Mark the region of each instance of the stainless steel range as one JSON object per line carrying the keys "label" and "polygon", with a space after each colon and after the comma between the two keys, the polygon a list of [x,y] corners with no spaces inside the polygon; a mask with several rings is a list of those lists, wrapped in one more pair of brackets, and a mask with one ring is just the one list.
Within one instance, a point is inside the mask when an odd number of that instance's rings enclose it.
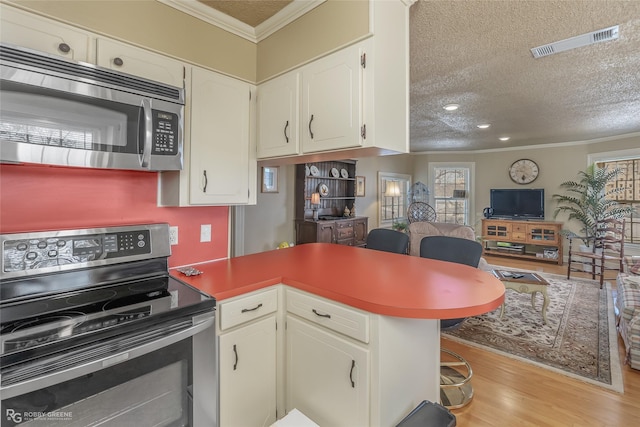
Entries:
{"label": "stainless steel range", "polygon": [[2,262],[0,276],[0,364],[1,426],[217,426],[217,381],[214,318],[216,303],[214,299],[168,274],[169,234],[167,223],[133,226],[0,235]]}

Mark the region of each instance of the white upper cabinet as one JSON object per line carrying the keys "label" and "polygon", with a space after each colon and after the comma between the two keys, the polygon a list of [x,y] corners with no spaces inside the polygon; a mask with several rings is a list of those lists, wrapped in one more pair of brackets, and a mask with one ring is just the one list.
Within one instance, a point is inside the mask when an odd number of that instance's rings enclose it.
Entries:
{"label": "white upper cabinet", "polygon": [[96,35],[59,22],[0,4],[1,20],[0,34],[2,42],[24,47],[76,61],[87,62],[147,79],[172,85],[178,87],[184,87],[184,64],[177,60],[140,48]]}
{"label": "white upper cabinet", "polygon": [[97,41],[97,65],[114,70],[179,87],[184,87],[184,66],[182,62],[144,49],[107,39],[99,38]]}
{"label": "white upper cabinet", "polygon": [[32,49],[73,60],[93,63],[92,37],[90,33],[75,28],[70,26],[4,5],[0,5],[0,39],[3,43],[7,43]]}
{"label": "white upper cabinet", "polygon": [[360,65],[360,56],[362,49],[358,46],[352,46],[260,85],[258,89],[258,158],[262,159],[287,156],[361,146],[362,106],[362,69]]}
{"label": "white upper cabinet", "polygon": [[263,84],[258,87],[257,102],[258,139],[261,143],[258,147],[258,158],[264,158],[293,155],[299,153],[300,141],[299,119],[300,109],[300,72],[293,71]]}
{"label": "white upper cabinet", "polygon": [[305,153],[361,146],[362,142],[361,134],[362,110],[362,69],[359,61],[363,52],[358,45],[340,51],[334,54],[314,62],[303,69],[302,117],[305,122],[302,133],[302,150]]}
{"label": "white upper cabinet", "polygon": [[[305,65],[285,76],[297,73],[302,76],[301,92],[298,97],[300,104],[300,148],[294,153],[291,146],[282,151],[273,149],[274,139],[264,134],[261,126],[258,141],[259,158],[292,157],[349,150],[349,157],[359,152],[363,155],[373,155],[409,152],[408,128],[409,120],[409,11],[410,1],[370,1],[370,37],[360,42]],[[270,100],[280,96],[280,101],[270,101],[270,105],[285,104],[292,93],[274,83],[270,90]],[[260,108],[258,120],[262,124],[262,115],[270,115],[270,109]],[[282,78],[278,77],[259,86],[259,90]],[[278,87],[282,88],[278,96]]]}
{"label": "white upper cabinet", "polygon": [[189,203],[196,205],[233,204],[248,204],[255,190],[255,179],[250,183],[250,165],[254,169],[255,152],[251,155],[252,147],[250,139],[252,92],[255,88],[248,83],[197,67],[193,67],[191,79],[191,101],[189,110],[190,130],[189,140],[190,148],[189,169]]}
{"label": "white upper cabinet", "polygon": [[255,86],[202,68],[193,66],[187,69],[186,90],[184,162],[182,171],[160,173],[159,198],[159,205],[167,206],[242,205],[256,203],[257,166],[256,161],[255,133],[251,130],[255,127]]}

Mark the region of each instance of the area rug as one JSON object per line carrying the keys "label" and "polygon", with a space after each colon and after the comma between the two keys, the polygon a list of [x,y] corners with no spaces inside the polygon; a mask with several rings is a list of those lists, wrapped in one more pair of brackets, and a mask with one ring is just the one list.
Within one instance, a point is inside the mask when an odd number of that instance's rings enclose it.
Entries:
{"label": "area rug", "polygon": [[531,295],[506,289],[505,299],[506,303],[504,317],[500,319],[500,308],[484,315],[468,318],[459,329],[447,332],[445,337],[515,358],[619,392],[623,392],[622,374],[619,357],[611,288],[609,282],[599,290],[599,282],[585,279],[573,279],[569,281],[563,276],[536,272],[550,284],[547,290],[550,301],[547,311],[548,324],[544,325],[541,313],[543,300],[542,295],[536,293],[535,310],[531,303]]}

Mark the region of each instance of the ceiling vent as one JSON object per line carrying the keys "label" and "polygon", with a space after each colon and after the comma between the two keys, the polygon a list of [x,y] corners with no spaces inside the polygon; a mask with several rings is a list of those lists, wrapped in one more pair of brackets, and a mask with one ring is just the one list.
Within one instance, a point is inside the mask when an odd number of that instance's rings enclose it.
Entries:
{"label": "ceiling vent", "polygon": [[606,41],[618,39],[619,27],[618,25],[566,39],[541,46],[530,49],[534,57],[535,58],[539,58],[568,50],[593,44]]}

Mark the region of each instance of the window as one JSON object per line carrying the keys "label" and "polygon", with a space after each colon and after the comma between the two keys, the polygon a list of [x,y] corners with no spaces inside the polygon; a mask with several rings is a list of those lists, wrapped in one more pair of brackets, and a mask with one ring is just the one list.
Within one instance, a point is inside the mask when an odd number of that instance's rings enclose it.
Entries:
{"label": "window", "polygon": [[378,174],[378,190],[379,192],[378,197],[380,209],[379,220],[379,227],[390,228],[396,222],[407,222],[408,192],[411,185],[411,175],[380,172]]}
{"label": "window", "polygon": [[470,223],[469,213],[471,212],[470,199],[470,186],[473,164],[430,164],[430,170],[433,193],[433,203],[436,213],[438,222],[445,222],[466,225]]}
{"label": "window", "polygon": [[616,200],[621,204],[629,205],[635,208],[635,212],[628,217],[625,226],[625,243],[640,244],[640,156],[635,158],[612,160],[596,162],[596,166],[600,168],[620,169],[621,173],[613,180],[607,184],[607,188],[624,188],[610,197]]}

